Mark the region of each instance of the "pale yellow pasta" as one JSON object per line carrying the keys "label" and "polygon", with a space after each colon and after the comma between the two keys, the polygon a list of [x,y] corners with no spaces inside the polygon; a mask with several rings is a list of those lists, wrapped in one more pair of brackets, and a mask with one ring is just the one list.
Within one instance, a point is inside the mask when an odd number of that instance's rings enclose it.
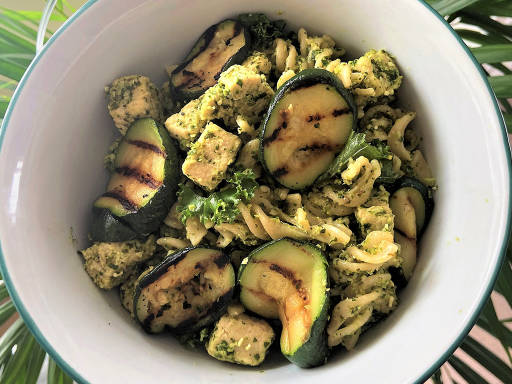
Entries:
{"label": "pale yellow pasta", "polygon": [[287,81],[296,75],[295,71],[291,70],[287,70],[282,73],[277,82],[277,88],[279,88]]}
{"label": "pale yellow pasta", "polygon": [[179,213],[177,211],[178,202],[176,202],[171,208],[168,214],[164,220],[164,224],[172,228],[180,230],[185,228],[181,221]]}
{"label": "pale yellow pasta", "polygon": [[411,161],[411,153],[405,148],[404,143],[404,136],[405,130],[416,115],[414,112],[410,112],[396,120],[394,124],[389,133],[387,142],[392,152],[398,156],[402,161]]}
{"label": "pale yellow pasta", "polygon": [[213,227],[219,234],[216,245],[220,248],[224,248],[232,242],[235,238],[241,240],[245,244],[249,245],[253,245],[257,244],[257,239],[253,235],[246,224],[241,222],[235,222],[233,223],[226,223],[218,224]]}
{"label": "pale yellow pasta", "polygon": [[[323,191],[317,192],[311,192],[305,197],[304,202],[304,207],[310,212],[314,215],[319,217],[338,216],[347,216],[353,213],[355,208],[343,205],[337,195],[337,194],[332,195],[335,200],[334,200],[325,194],[325,190],[329,190],[330,187],[325,187]],[[330,190],[332,191],[332,187]]]}
{"label": "pale yellow pasta", "polygon": [[236,118],[236,122],[238,127],[238,130],[237,128],[239,134],[244,134],[254,139],[259,135],[253,125],[249,124],[248,119],[242,115],[238,115]]}
{"label": "pale yellow pasta", "polygon": [[286,41],[282,39],[279,38],[275,40],[275,58],[276,68],[279,72],[283,72],[285,71],[286,61],[288,54],[288,47]]}
{"label": "pale yellow pasta", "polygon": [[[327,244],[336,249],[343,249],[351,239],[352,233],[344,221],[319,218],[308,212],[301,205],[301,194],[288,195],[288,189],[278,188],[272,191],[267,186],[261,186],[256,192],[250,204],[240,203],[238,207],[240,211],[240,218],[243,222],[244,227],[250,232],[255,239],[264,240],[288,237],[299,240],[315,240]],[[225,246],[235,238],[225,233],[226,229],[231,232],[226,226],[214,226],[215,230],[222,232],[223,238],[220,245]],[[292,201],[287,213],[276,206],[273,200]]]}
{"label": "pale yellow pasta", "polygon": [[238,207],[245,222],[252,234],[259,239],[264,240],[270,240],[270,237],[263,227],[260,221],[252,215],[248,207],[244,203],[240,203]]}
{"label": "pale yellow pasta", "polygon": [[191,246],[190,240],[189,242],[188,239],[184,239],[169,237],[163,237],[156,240],[157,244],[163,247],[168,250],[176,250],[185,248]]}
{"label": "pale yellow pasta", "polygon": [[351,284],[343,293],[344,297],[334,308],[327,328],[328,340],[328,345],[332,347],[340,344],[344,345],[347,349],[353,348],[361,332],[363,326],[371,320],[374,311],[386,314],[393,310],[397,304],[397,300],[392,280],[389,273],[380,273],[372,276],[363,276],[359,279]]}
{"label": "pale yellow pasta", "polygon": [[347,248],[348,255],[359,261],[372,264],[383,264],[397,255],[398,247],[393,241],[393,234],[385,231],[374,231],[369,233],[365,240],[363,242],[361,248],[354,246]]}
{"label": "pale yellow pasta", "polygon": [[[199,246],[224,249],[236,270],[254,248],[275,239],[286,238],[308,242],[323,252],[329,276],[329,311],[326,329],[329,347],[341,345],[348,350],[354,348],[361,334],[398,305],[396,290],[390,271],[410,280],[415,267],[419,237],[416,215],[419,204],[409,195],[403,180],[396,180],[404,175],[416,178],[428,187],[429,193],[436,188],[432,171],[419,147],[421,139],[411,124],[417,114],[395,107],[396,92],[403,82],[393,55],[383,50],[371,50],[353,60],[343,59],[344,52],[329,35],[311,35],[303,28],[299,28],[296,41],[289,33],[273,40],[273,45],[265,43],[261,51],[249,51],[240,65],[232,65],[220,74],[212,86],[195,99],[181,102],[171,100],[172,84],[166,83],[161,90],[160,99],[168,116],[165,126],[180,145],[182,158],[194,155],[196,164],[207,165],[216,171],[213,175],[204,174],[218,182],[216,189],[208,190],[181,175],[178,201],[170,209],[159,230],[160,238],[155,242],[161,247],[155,255],[155,264],[180,249]],[[340,109],[311,100],[307,106],[292,100],[279,111],[269,109],[272,98],[285,83],[305,70],[315,68],[330,71],[353,98],[353,102],[343,93],[349,111],[355,115],[349,141],[344,144],[331,137],[324,122],[339,115]],[[279,175],[290,173],[290,180],[300,179],[300,174],[291,174],[287,166],[264,173],[276,157],[265,149],[274,142],[280,142],[279,156],[303,162],[306,176],[319,176],[315,182],[297,190],[282,187]],[[228,166],[217,163],[222,143],[213,149],[196,140],[202,134],[211,139],[203,130],[212,120],[239,138],[240,148],[230,151]],[[283,281],[295,290],[299,287],[293,280],[268,278],[279,272],[272,270],[261,275],[261,292],[275,293],[277,281]],[[327,172],[312,163],[318,169],[310,170],[306,153],[324,157],[327,146],[333,151]],[[298,148],[295,142],[303,138],[294,132],[295,126],[313,128],[319,143],[304,134],[304,143]],[[235,317],[245,310],[242,304],[228,306],[228,314]],[[113,167],[116,146],[107,157],[107,165]],[[284,301],[288,289],[277,289]],[[417,222],[428,222],[425,211]],[[168,66],[168,75],[178,66]],[[330,82],[326,90],[333,91]]]}
{"label": "pale yellow pasta", "polygon": [[323,193],[334,202],[341,206],[352,207],[356,207],[366,202],[371,195],[374,183],[381,173],[380,163],[376,160],[368,161],[366,157],[361,156],[354,161],[350,161],[346,170],[342,172],[342,178],[345,185],[350,186],[350,189],[346,190],[335,191],[330,185],[323,188]]}
{"label": "pale yellow pasta", "polygon": [[202,224],[197,216],[195,216],[187,219],[185,226],[186,237],[194,247],[195,246],[200,243],[203,238],[207,233],[207,229],[204,224]]}
{"label": "pale yellow pasta", "polygon": [[298,32],[298,38],[300,49],[300,53],[302,57],[305,57],[308,67],[325,68],[331,60],[344,54],[344,50],[336,48],[334,40],[329,35],[315,36],[309,36],[304,28],[300,28]]}

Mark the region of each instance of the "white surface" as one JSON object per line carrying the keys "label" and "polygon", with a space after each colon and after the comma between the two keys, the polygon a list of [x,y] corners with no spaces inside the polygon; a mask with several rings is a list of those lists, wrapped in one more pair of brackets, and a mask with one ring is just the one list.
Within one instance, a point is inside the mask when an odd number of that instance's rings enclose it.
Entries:
{"label": "white surface", "polygon": [[[493,272],[503,241],[509,195],[507,162],[499,122],[488,92],[473,63],[442,23],[419,2],[408,0],[357,0],[304,2],[259,0],[257,7],[248,1],[156,1],[112,0],[96,3],[69,26],[40,59],[19,97],[8,127],[0,155],[0,238],[8,269],[19,296],[45,338],[72,368],[92,383],[194,382],[199,383],[242,382],[246,383],[279,382],[309,383],[335,379],[348,383],[409,383],[417,379],[448,349],[467,324],[484,293]],[[401,298],[401,305],[385,322],[363,336],[354,352],[338,354],[325,366],[311,370],[300,370],[274,354],[272,361],[261,368],[265,371],[218,363],[204,354],[184,350],[171,336],[151,337],[134,324],[120,305],[115,292],[107,295],[96,288],[83,270],[69,235],[72,226],[81,246],[85,246],[92,200],[105,189],[106,173],[102,169],[103,156],[115,131],[107,112],[102,87],[117,76],[135,73],[148,75],[159,84],[165,79],[164,65],[179,62],[198,35],[210,24],[244,11],[265,11],[272,17],[287,18],[291,27],[305,26],[308,31],[331,34],[353,57],[370,48],[385,48],[395,55],[406,79],[400,93],[401,103],[419,114],[415,125],[423,133],[426,155],[440,184],[433,217],[422,243],[417,271]]]}

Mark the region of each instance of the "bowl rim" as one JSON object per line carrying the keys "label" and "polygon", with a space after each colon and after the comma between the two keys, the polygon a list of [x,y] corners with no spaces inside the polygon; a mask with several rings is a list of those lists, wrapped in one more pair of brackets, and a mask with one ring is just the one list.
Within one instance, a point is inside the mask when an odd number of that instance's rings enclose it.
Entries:
{"label": "bowl rim", "polygon": [[[462,39],[445,19],[430,5],[424,0],[416,0],[435,16],[456,40],[470,59],[479,73],[492,101],[501,128],[503,143],[507,160],[507,168],[509,176],[509,193],[506,228],[498,259],[484,294],[473,313],[458,336],[451,345],[424,373],[413,381],[419,384],[427,380],[454,352],[475,324],[492,291],[505,257],[511,230],[512,218],[510,211],[512,203],[512,162],[507,130],[497,99],[485,73],[480,64]],[[40,330],[20,298],[13,284],[6,266],[5,259],[0,242],[0,271],[10,296],[20,316],[36,339],[55,362],[75,381],[79,383],[89,383],[86,379],[72,367],[66,361],[53,347]],[[6,111],[5,116],[0,127],[0,152],[6,131],[17,100],[33,70],[41,58],[58,37],[79,17],[99,0],[88,0],[85,4],[76,11],[50,38],[33,60],[22,77],[14,93]]]}

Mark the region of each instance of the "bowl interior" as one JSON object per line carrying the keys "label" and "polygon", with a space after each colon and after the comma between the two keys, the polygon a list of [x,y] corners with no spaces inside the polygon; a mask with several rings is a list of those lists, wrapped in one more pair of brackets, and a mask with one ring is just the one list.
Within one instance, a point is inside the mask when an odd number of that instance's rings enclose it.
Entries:
{"label": "bowl interior", "polygon": [[[358,0],[302,2],[260,0],[256,6],[251,1],[160,1],[112,0],[88,4],[52,41],[22,83],[4,125],[5,135],[0,155],[0,198],[3,202],[0,229],[4,274],[18,305],[32,329],[81,381],[118,383],[154,381],[158,378],[210,383],[244,380],[248,383],[272,380],[303,382],[339,377],[350,383],[398,383],[418,380],[451,346],[468,325],[494,277],[508,226],[509,183],[508,154],[494,102],[476,67],[449,29],[420,1],[400,0]],[[120,306],[116,292],[104,293],[96,288],[85,273],[76,249],[86,246],[92,200],[104,190],[107,175],[102,166],[103,157],[116,132],[106,109],[103,87],[119,75],[144,74],[160,85],[165,79],[164,65],[178,63],[201,32],[208,26],[224,18],[248,11],[263,11],[273,18],[285,18],[292,29],[303,26],[312,33],[328,33],[355,58],[369,48],[386,49],[396,57],[405,80],[398,96],[402,105],[418,114],[414,124],[423,136],[423,150],[439,182],[434,215],[420,246],[419,262],[412,280],[400,298],[401,306],[385,321],[362,337],[354,352],[337,354],[327,365],[313,370],[301,370],[287,363],[274,351],[271,361],[256,370],[220,363],[203,354],[185,349],[170,336],[147,336]]]}

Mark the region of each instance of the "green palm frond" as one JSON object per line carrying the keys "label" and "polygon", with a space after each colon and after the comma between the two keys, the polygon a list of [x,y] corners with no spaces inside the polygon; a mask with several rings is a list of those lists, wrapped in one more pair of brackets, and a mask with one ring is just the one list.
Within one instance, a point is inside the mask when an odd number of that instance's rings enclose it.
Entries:
{"label": "green palm frond", "polygon": [[[506,25],[495,16],[512,17],[512,0],[427,0],[435,9],[449,21],[463,39],[467,42],[476,58],[490,76],[489,80],[499,100],[509,132],[512,132],[512,105],[509,100],[512,96],[512,71],[506,62],[512,62],[512,25]],[[46,353],[37,343],[25,324],[18,316],[4,283],[0,281],[0,325],[11,324],[0,338],[0,384],[9,383],[35,383],[40,375],[46,375],[48,384],[70,384],[73,380],[64,373],[50,357],[47,372],[41,373]],[[35,43],[39,22],[42,16],[41,11],[15,11],[0,7],[0,122],[4,115],[10,100],[12,93],[35,54]],[[508,357],[508,361],[504,361],[476,339],[469,335],[459,347],[466,355],[477,361],[499,380],[509,383],[512,376],[512,357],[510,353],[512,346],[512,319],[500,319],[490,298],[477,322],[479,327],[499,340]],[[450,375],[451,370],[455,370],[467,383],[484,383],[485,379],[457,353],[430,379],[437,384],[458,383],[458,379]],[[495,292],[503,297],[512,307],[512,243],[508,245],[507,258],[496,283]],[[51,19],[55,22],[64,22],[75,9],[65,0],[59,0]],[[52,35],[52,31],[47,31],[46,39]],[[45,3],[41,0],[41,9]]]}

